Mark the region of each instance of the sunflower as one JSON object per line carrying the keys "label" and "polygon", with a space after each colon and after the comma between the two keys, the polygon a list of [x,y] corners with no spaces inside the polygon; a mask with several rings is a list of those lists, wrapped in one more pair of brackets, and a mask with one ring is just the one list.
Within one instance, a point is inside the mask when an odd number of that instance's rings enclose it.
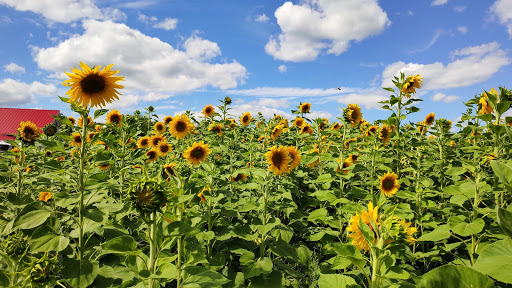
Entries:
{"label": "sunflower", "polygon": [[82,142],[82,141],[80,133],[73,133],[72,136],[71,144],[74,146],[81,146]]}
{"label": "sunflower", "polygon": [[[77,125],[81,128],[83,128],[83,119],[81,116],[79,119],[78,117]],[[88,116],[88,124],[86,125],[93,125],[94,123],[93,118],[92,120],[91,116]]]}
{"label": "sunflower", "polygon": [[382,176],[379,176],[380,182],[380,189],[383,194],[387,197],[389,197],[397,192],[400,187],[397,180],[398,176],[393,172],[393,173],[388,172]]}
{"label": "sunflower", "polygon": [[[175,168],[176,164],[175,163],[172,163],[164,165],[164,167],[163,171],[167,177],[163,177],[166,178],[169,176],[176,176],[176,172]],[[164,175],[163,173],[162,175]]]}
{"label": "sunflower", "polygon": [[347,161],[349,161],[353,164],[357,163],[357,158],[358,160],[359,155],[352,154],[351,153],[347,159]]}
{"label": "sunflower", "polygon": [[422,133],[420,134],[424,134],[428,131],[428,127],[423,123],[425,122],[421,121],[418,124],[417,129]]}
{"label": "sunflower", "polygon": [[271,135],[272,139],[275,140],[280,136],[283,130],[283,126],[279,125],[278,125],[272,130]]}
{"label": "sunflower", "polygon": [[165,117],[164,118],[164,122],[167,126],[173,119],[173,117],[171,116],[167,116]]}
{"label": "sunflower", "polygon": [[289,169],[292,170],[297,167],[298,167],[301,161],[301,154],[299,150],[295,147],[293,146],[289,146],[287,147],[291,162],[288,164],[290,165]]}
{"label": "sunflower", "polygon": [[226,96],[224,99],[224,104],[226,105],[230,105],[232,103],[232,99],[230,97]]}
{"label": "sunflower", "polygon": [[144,154],[149,158],[145,161],[150,162],[157,160],[159,155],[158,150],[154,148],[151,149]]}
{"label": "sunflower", "polygon": [[420,79],[423,79],[419,73],[418,75],[412,76],[408,76],[405,81],[402,87],[402,92],[405,93],[408,98],[411,98],[410,94],[412,93],[416,93],[415,89],[417,88],[419,89],[423,83],[424,82]]}
{"label": "sunflower", "polygon": [[205,117],[211,117],[215,112],[214,107],[211,105],[209,104],[207,105],[203,108],[202,113]]}
{"label": "sunflower", "polygon": [[157,122],[154,126],[154,130],[159,133],[164,133],[166,129],[165,123],[163,122]]}
{"label": "sunflower", "polygon": [[384,123],[379,132],[379,137],[382,141],[384,143],[389,143],[392,131],[392,128],[386,124],[385,125]]}
{"label": "sunflower", "polygon": [[427,115],[424,121],[424,123],[425,125],[430,126],[434,123],[435,119],[435,114],[433,113],[431,113]]}
{"label": "sunflower", "polygon": [[410,244],[414,244],[417,241],[412,235],[417,232],[417,228],[415,227],[410,227],[412,223],[410,222],[405,223],[405,219],[399,222],[399,223],[404,230],[404,232],[406,235],[406,241],[410,243]]}
{"label": "sunflower", "polygon": [[206,191],[210,191],[210,188],[204,187],[201,192],[196,195],[200,198],[200,202],[203,203],[207,202],[206,201],[206,197],[204,196],[204,192]]}
{"label": "sunflower", "polygon": [[289,155],[289,151],[286,147],[282,146],[276,147],[278,146],[273,146],[265,155],[267,159],[267,163],[269,164],[269,171],[273,171],[277,175],[281,175],[281,174],[289,172],[289,163],[291,159]]}
{"label": "sunflower", "polygon": [[379,130],[379,126],[377,125],[373,125],[371,126],[367,129],[365,134],[366,134],[367,138],[369,136],[371,136],[375,135],[378,131]]}
{"label": "sunflower", "polygon": [[212,131],[218,134],[218,136],[222,136],[222,131],[223,125],[221,124],[217,124],[214,122],[212,122],[207,130]]}
{"label": "sunflower", "polygon": [[163,140],[166,140],[162,135],[156,134],[150,137],[150,146],[155,148],[157,147],[159,142]]}
{"label": "sunflower", "polygon": [[44,134],[51,137],[51,136],[55,135],[56,132],[57,134],[57,128],[53,123],[49,123],[44,126],[43,131]]}
{"label": "sunflower", "polygon": [[105,171],[106,169],[107,171],[110,167],[110,164],[108,163],[102,163],[98,165],[98,168]]}
{"label": "sunflower", "polygon": [[145,137],[141,137],[137,142],[137,147],[140,148],[145,148],[149,147],[149,146],[151,139],[149,136],[143,136]]}
{"label": "sunflower", "polygon": [[479,105],[480,111],[479,110],[478,114],[488,114],[493,112],[493,108],[489,105],[488,100],[489,100],[487,95],[488,94],[484,93],[479,100],[478,107]]}
{"label": "sunflower", "polygon": [[47,150],[45,153],[46,158],[47,157],[51,157],[53,153],[52,152]]}
{"label": "sunflower", "polygon": [[178,139],[182,139],[186,137],[194,128],[194,126],[191,122],[189,117],[184,114],[180,115],[175,116],[173,119],[169,124],[169,130],[172,136],[173,136]]}
{"label": "sunflower", "polygon": [[276,121],[280,121],[284,118],[279,114],[278,114],[274,116],[274,120]]}
{"label": "sunflower", "polygon": [[368,211],[361,210],[361,216],[357,212],[355,216],[351,216],[349,228],[348,226],[346,230],[352,232],[348,237],[353,238],[352,245],[356,246],[360,250],[364,250],[366,253],[370,248],[369,244],[366,241],[361,230],[360,225],[359,227],[361,221],[367,225],[373,230],[371,223],[372,221],[377,227],[380,226],[380,218],[378,214],[378,206],[374,207],[372,201],[368,205]]}
{"label": "sunflower", "polygon": [[249,125],[251,120],[251,116],[250,112],[246,112],[241,116],[240,121],[240,122],[243,126],[247,126]]}
{"label": "sunflower", "polygon": [[164,140],[160,141],[159,142],[156,148],[160,156],[166,156],[168,152],[172,151],[172,146],[166,142],[165,138]]}
{"label": "sunflower", "polygon": [[[29,165],[29,166],[25,168],[25,172],[27,173],[31,171],[31,170],[35,168],[35,165]],[[493,155],[492,153],[491,155]]]}
{"label": "sunflower", "polygon": [[93,138],[97,133],[88,133],[86,138],[87,142],[91,142]]}
{"label": "sunflower", "polygon": [[39,196],[39,200],[42,201],[46,202],[50,200],[52,197],[53,196],[51,192],[46,191],[44,192],[40,192]]}
{"label": "sunflower", "polygon": [[56,160],[61,162],[65,160],[65,156],[60,156],[56,158]]}
{"label": "sunflower", "polygon": [[302,113],[307,113],[309,112],[311,108],[311,104],[308,102],[304,103],[302,103],[300,104],[300,108],[299,108]]}
{"label": "sunflower", "polygon": [[348,149],[350,148],[350,143],[358,141],[357,140],[357,138],[352,138],[350,139],[349,139],[346,141],[344,143],[345,148]]}
{"label": "sunflower", "polygon": [[331,130],[339,130],[342,126],[340,123],[336,122],[331,126]]}
{"label": "sunflower", "polygon": [[231,177],[231,181],[234,182],[239,182],[240,180],[245,181],[246,181],[247,177],[247,175],[240,173],[238,173],[236,177]]}
{"label": "sunflower", "polygon": [[98,132],[102,132],[102,130],[103,130],[101,125],[95,125],[94,129]]}
{"label": "sunflower", "polygon": [[[337,171],[338,173],[342,171],[343,174],[348,174],[350,170],[346,169],[348,170],[344,169],[347,168],[352,165],[352,162],[348,159],[347,159],[343,161],[342,168],[344,170],[341,170],[339,166],[338,165]],[[341,159],[338,159],[338,162],[341,162]]]}
{"label": "sunflower", "polygon": [[205,160],[207,156],[211,153],[211,151],[208,144],[204,144],[204,141],[202,141],[198,143],[196,142],[184,152],[183,157],[187,159],[188,161],[194,165],[198,165],[201,162]]}
{"label": "sunflower", "polygon": [[450,142],[450,146],[452,147],[456,145],[456,142],[452,140]]}
{"label": "sunflower", "polygon": [[72,73],[67,73],[65,74],[71,78],[62,83],[65,86],[71,87],[66,94],[70,97],[70,101],[85,108],[89,106],[89,104],[93,107],[97,106],[102,107],[111,102],[115,99],[119,99],[118,95],[120,95],[116,89],[124,87],[116,83],[116,82],[124,80],[124,77],[112,77],[120,71],[109,70],[114,64],[109,65],[100,71],[101,66],[97,66],[92,69],[84,63],[80,61],[80,67],[84,70],[80,70],[76,68],[71,69]]}
{"label": "sunflower", "polygon": [[94,142],[94,145],[103,145],[105,149],[105,150],[109,150],[109,148],[105,142],[98,140]]}
{"label": "sunflower", "polygon": [[301,129],[300,133],[303,134],[308,133],[306,134],[312,135],[314,131],[312,127],[308,124],[306,124],[302,126]]}
{"label": "sunflower", "polygon": [[232,118],[228,119],[230,122],[230,127],[232,128],[237,126],[236,120]]}
{"label": "sunflower", "polygon": [[17,129],[22,140],[27,142],[31,142],[36,140],[40,133],[38,128],[37,128],[36,124],[30,121],[25,121],[27,122],[22,122],[20,123],[20,127]]}
{"label": "sunflower", "polygon": [[297,117],[294,121],[294,126],[301,128],[299,127],[302,127],[305,123],[305,122],[304,118]]}
{"label": "sunflower", "polygon": [[360,107],[356,104],[349,104],[347,109],[345,109],[344,115],[346,120],[351,123],[351,127],[355,127],[360,123],[362,119],[362,115]]}
{"label": "sunflower", "polygon": [[112,110],[107,114],[106,119],[107,119],[106,124],[107,124],[111,123],[121,127],[121,123],[123,115],[121,114],[119,110]]}
{"label": "sunflower", "polygon": [[75,125],[76,121],[74,117],[70,116],[66,118],[71,122],[71,125]]}

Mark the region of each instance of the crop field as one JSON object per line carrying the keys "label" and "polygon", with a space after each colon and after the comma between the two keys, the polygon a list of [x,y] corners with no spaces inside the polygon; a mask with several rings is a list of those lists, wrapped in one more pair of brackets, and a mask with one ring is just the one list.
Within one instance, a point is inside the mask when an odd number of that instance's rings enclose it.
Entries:
{"label": "crop field", "polygon": [[[394,87],[386,87],[390,98],[380,103],[390,116],[369,124],[356,102],[343,108],[343,115],[334,121],[307,117],[316,108],[309,103],[297,103],[294,119],[286,119],[279,115],[269,119],[248,112],[236,117],[230,113],[231,98],[227,97],[204,107],[202,114],[186,113],[158,118],[152,106],[129,115],[103,108],[121,98],[124,78],[109,66],[92,68],[81,62],[80,69],[72,68],[64,85],[70,87],[67,96],[59,98],[82,116],[78,119],[64,115],[56,116],[55,124],[39,127],[30,122],[21,122],[13,149],[0,154],[0,287],[176,287],[181,288],[234,287],[512,287],[512,120],[508,113],[512,99],[512,92],[501,86],[477,95],[466,103],[467,111],[458,123],[436,117],[436,111],[421,111],[415,105],[422,100],[415,96],[424,81],[420,75],[401,75],[393,80]],[[408,116],[414,113],[425,119],[418,123],[409,122]]]}

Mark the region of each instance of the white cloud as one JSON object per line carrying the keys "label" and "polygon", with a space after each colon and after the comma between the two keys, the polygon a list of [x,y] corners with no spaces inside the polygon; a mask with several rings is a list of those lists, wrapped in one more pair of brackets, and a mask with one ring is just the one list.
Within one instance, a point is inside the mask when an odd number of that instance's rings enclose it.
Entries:
{"label": "white cloud", "polygon": [[252,89],[247,89],[227,90],[222,92],[231,95],[250,96],[271,97],[321,97],[339,95],[343,93],[352,92],[356,90],[356,89],[341,87],[338,89],[330,88],[332,89],[314,89],[308,88],[286,87],[260,87]]}
{"label": "white cloud", "polygon": [[204,51],[203,55],[211,56],[210,50],[205,50],[204,43],[194,36],[192,43],[187,52],[178,50],[157,38],[147,36],[123,24],[90,20],[84,20],[83,26],[85,30],[82,35],[75,35],[54,47],[33,49],[34,59],[39,68],[57,73],[63,79],[67,78],[61,72],[69,71],[71,67],[77,66],[81,60],[91,66],[100,65],[104,66],[114,63],[113,69],[120,70],[119,75],[125,76],[126,81],[122,83],[127,89],[138,89],[145,93],[154,92],[165,93],[190,91],[210,85],[222,89],[233,89],[247,77],[247,69],[236,61],[219,63],[207,63],[190,56],[188,52],[194,50],[193,42],[202,45],[197,51]]}
{"label": "white cloud", "polygon": [[352,93],[334,98],[338,102],[346,105],[351,104],[357,104],[366,108],[367,109],[380,109],[383,104],[377,103],[388,99],[388,95],[389,93],[382,90],[378,90],[368,89],[369,90],[362,91],[358,93]]}
{"label": "white cloud", "polygon": [[460,26],[456,29],[462,34],[463,34],[463,35],[468,33],[468,28],[465,26]]}
{"label": "white cloud", "polygon": [[153,25],[154,28],[161,28],[165,30],[171,30],[176,29],[177,23],[178,23],[178,19],[174,18],[165,18],[164,20]]}
{"label": "white cloud", "polygon": [[196,36],[192,36],[186,40],[184,46],[186,50],[187,55],[194,59],[197,59],[202,61],[206,61],[210,60],[215,57],[221,55],[221,51],[217,44],[208,40],[202,39]]}
{"label": "white cloud", "polygon": [[452,58],[459,58],[445,65],[443,63],[437,62],[430,64],[425,64],[397,62],[391,64],[386,67],[382,73],[382,87],[393,87],[392,80],[393,76],[399,76],[401,71],[408,75],[412,75],[421,74],[424,78],[424,84],[421,90],[435,90],[451,88],[464,87],[487,80],[495,74],[500,68],[509,64],[510,60],[505,51],[499,49],[499,44],[495,42],[484,44],[483,45],[469,47],[462,49],[453,51],[451,54]]}
{"label": "white cloud", "polygon": [[321,52],[338,55],[348,49],[351,41],[361,41],[369,36],[381,33],[390,23],[386,13],[379,6],[376,0],[305,0],[296,5],[289,1],[280,6],[274,13],[282,32],[277,37],[271,37],[265,48],[266,53],[277,59],[294,62],[309,61],[316,59]]}
{"label": "white cloud", "polygon": [[0,98],[0,106],[14,106],[31,103],[36,103],[35,98],[36,95],[53,95],[56,91],[56,87],[52,84],[44,84],[40,82],[35,81],[31,83],[26,83],[18,81],[13,79],[7,78],[0,81],[0,91],[2,91]]}
{"label": "white cloud", "polygon": [[154,22],[158,21],[158,18],[154,16],[148,16],[141,13],[139,13],[138,16],[138,20],[141,22],[147,23]]}
{"label": "white cloud", "polygon": [[491,15],[498,18],[501,24],[505,25],[507,28],[508,33],[511,38],[512,36],[512,1],[510,0],[497,0],[491,7],[490,9]]}
{"label": "white cloud", "polygon": [[285,65],[282,65],[278,66],[278,68],[279,72],[283,73],[287,71],[287,66]]}
{"label": "white cloud", "polygon": [[[244,112],[250,112],[253,117],[257,116],[259,111],[266,119],[274,117],[274,115],[280,115],[286,118],[290,119],[294,119],[295,115],[285,111],[285,110],[289,111],[289,109],[278,109],[281,108],[286,108],[290,106],[288,100],[282,99],[260,99],[257,101],[252,101],[245,103],[238,104],[231,107],[232,108],[229,112],[231,115],[237,118],[241,116]],[[323,118],[331,118],[333,115],[328,112],[322,111],[314,111],[308,114],[308,118],[313,119],[318,117]]]}
{"label": "white cloud", "polygon": [[260,14],[262,15],[258,15],[255,20],[257,22],[264,23],[269,21],[270,20],[268,16],[264,14]]}
{"label": "white cloud", "polygon": [[140,98],[139,96],[131,94],[123,94],[119,99],[111,103],[106,104],[104,108],[105,109],[112,109],[129,108],[136,109],[133,107],[136,107],[141,99]]}
{"label": "white cloud", "polygon": [[151,6],[158,3],[157,1],[153,0],[141,0],[139,1],[134,1],[126,2],[119,4],[117,4],[118,7],[134,9],[147,8],[145,7]]}
{"label": "white cloud", "polygon": [[449,1],[447,0],[434,0],[431,5],[434,6],[443,5],[447,3]]}
{"label": "white cloud", "polygon": [[458,100],[459,98],[460,97],[451,95],[449,96],[445,94],[441,93],[437,93],[432,96],[432,101],[436,102],[440,102],[449,103]]}
{"label": "white cloud", "polygon": [[12,62],[8,63],[10,64],[4,65],[4,71],[7,71],[11,73],[17,73],[17,72],[21,73],[25,73],[25,68],[16,64],[17,63]]}
{"label": "white cloud", "polygon": [[465,11],[467,8],[467,6],[459,5],[460,6],[456,6],[453,8],[455,12],[461,13]]}
{"label": "white cloud", "polygon": [[117,9],[108,8],[104,9],[104,13],[96,6],[92,0],[22,0],[0,0],[0,4],[3,4],[13,8],[19,11],[29,11],[40,14],[49,20],[55,22],[69,23],[78,20],[87,18],[96,19],[108,19],[113,20],[126,19],[126,15]]}

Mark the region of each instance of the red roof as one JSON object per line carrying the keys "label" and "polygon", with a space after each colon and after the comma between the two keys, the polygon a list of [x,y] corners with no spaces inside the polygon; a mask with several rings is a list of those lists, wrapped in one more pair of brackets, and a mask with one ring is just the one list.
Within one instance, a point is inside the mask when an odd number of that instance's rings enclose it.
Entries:
{"label": "red roof", "polygon": [[25,121],[30,121],[36,124],[37,127],[42,128],[47,124],[52,123],[55,119],[50,115],[58,115],[59,110],[26,109],[8,108],[0,108],[0,140],[11,139],[15,139],[14,135],[18,134],[17,133],[17,129],[19,128],[20,122]]}

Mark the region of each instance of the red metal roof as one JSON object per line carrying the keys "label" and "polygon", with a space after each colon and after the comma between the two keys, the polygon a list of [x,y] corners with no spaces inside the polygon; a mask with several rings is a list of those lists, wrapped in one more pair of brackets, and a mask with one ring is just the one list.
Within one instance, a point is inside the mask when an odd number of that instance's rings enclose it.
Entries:
{"label": "red metal roof", "polygon": [[26,109],[8,108],[0,108],[0,140],[11,139],[16,139],[12,136],[16,134],[19,127],[21,121],[30,121],[36,124],[37,127],[42,128],[48,123],[52,123],[55,119],[50,115],[58,115],[59,110]]}

